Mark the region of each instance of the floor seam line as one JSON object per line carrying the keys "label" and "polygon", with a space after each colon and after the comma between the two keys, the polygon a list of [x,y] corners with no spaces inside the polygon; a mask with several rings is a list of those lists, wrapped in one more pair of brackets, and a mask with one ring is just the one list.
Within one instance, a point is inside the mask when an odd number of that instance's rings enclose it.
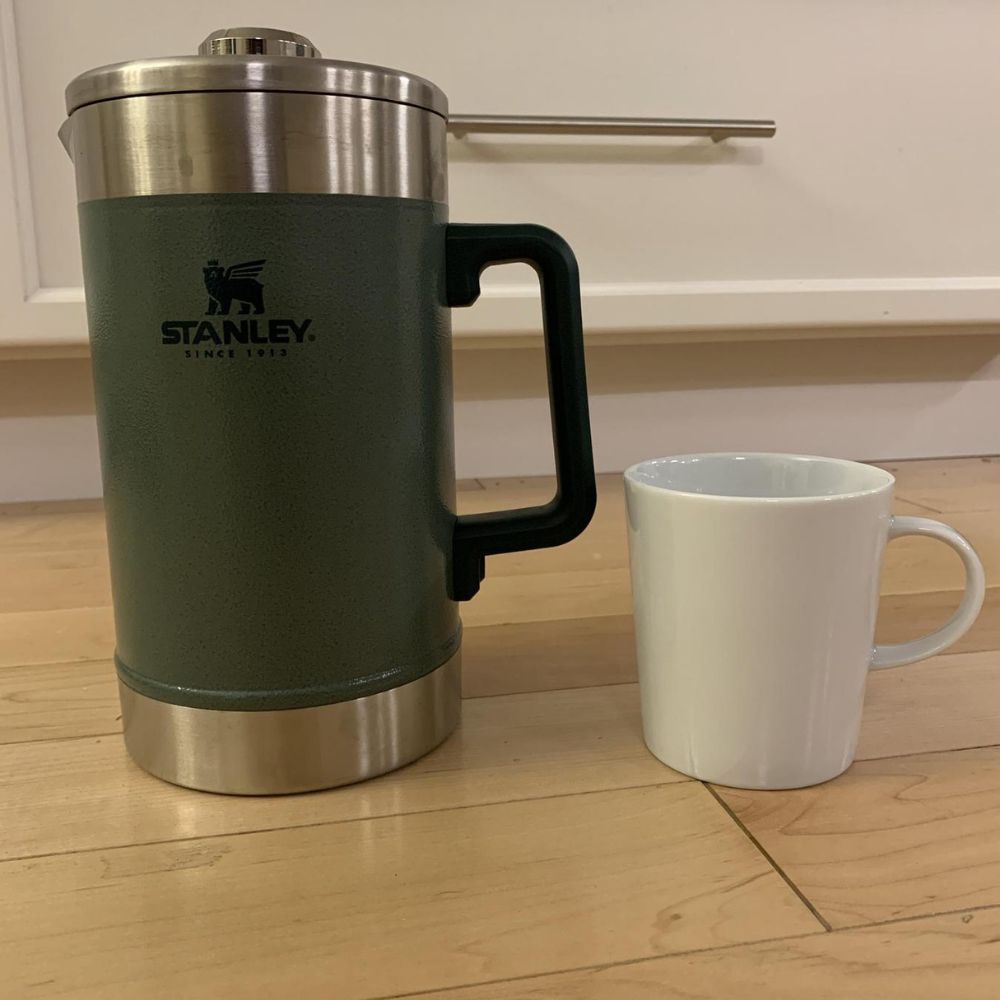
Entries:
{"label": "floor seam line", "polygon": [[495,986],[535,979],[541,979],[582,972],[596,972],[657,961],[688,957],[713,952],[720,952],[749,947],[779,943],[783,941],[823,936],[826,932],[820,929],[799,934],[786,935],[683,950],[587,965],[575,966],[542,972],[529,973],[498,979],[477,981],[442,987],[434,987],[420,991],[378,995],[366,998],[366,1000],[400,1000],[481,987]]}
{"label": "floor seam line", "polygon": [[[695,783],[688,780],[674,780],[568,792],[542,796],[460,804],[405,812],[385,813],[272,827],[268,827],[203,834],[195,836],[106,845],[97,845],[74,850],[57,851],[0,858],[0,868],[7,864],[107,851],[214,840],[218,839],[316,828],[385,819],[395,819],[412,816],[421,816],[469,809],[537,802],[565,798],[655,788],[672,787],[683,788]],[[300,794],[323,794],[317,792]]]}
{"label": "floor seam line", "polygon": [[850,931],[869,930],[885,926],[890,926],[948,916],[994,910],[1000,910],[1000,902],[989,904],[982,904],[971,906],[954,908],[927,913],[915,914],[876,921],[845,925],[831,928],[831,933],[838,934]]}
{"label": "floor seam line", "polygon": [[855,763],[862,763],[902,759],[921,756],[969,752],[981,749],[995,749],[1000,747],[1000,742],[945,748],[934,750],[924,750],[869,757],[859,757],[855,759]]}
{"label": "floor seam line", "polygon": [[833,931],[832,925],[824,918],[816,907],[804,894],[745,824],[730,807],[712,785],[706,782],[701,783],[725,812],[739,828],[768,863],[827,932]]}
{"label": "floor seam line", "polygon": [[22,740],[0,741],[0,753],[4,748],[11,747],[33,745],[44,743],[58,743],[94,739],[112,736],[119,736],[123,734],[122,728],[110,731],[64,736],[44,737]]}

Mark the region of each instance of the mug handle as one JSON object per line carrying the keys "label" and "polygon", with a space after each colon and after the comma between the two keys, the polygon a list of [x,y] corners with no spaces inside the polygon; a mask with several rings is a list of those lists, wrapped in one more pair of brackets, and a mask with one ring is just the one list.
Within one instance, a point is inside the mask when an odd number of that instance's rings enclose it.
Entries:
{"label": "mug handle", "polygon": [[452,595],[454,600],[467,600],[475,595],[485,574],[485,555],[559,545],[579,535],[587,527],[597,503],[585,371],[578,267],[571,248],[558,234],[541,226],[528,224],[450,224],[446,231],[446,299],[449,306],[470,306],[480,295],[480,275],[488,265],[515,262],[528,263],[538,274],[541,288],[543,323],[557,483],[554,498],[544,505],[515,510],[463,515],[456,518],[452,547]]}
{"label": "mug handle", "polygon": [[939,629],[923,637],[905,643],[876,645],[871,664],[872,669],[890,668],[915,662],[936,655],[959,640],[974,623],[984,603],[986,586],[984,567],[978,555],[966,538],[953,528],[938,521],[921,517],[897,516],[891,519],[888,540],[907,535],[921,535],[938,539],[955,550],[963,562],[966,573],[965,591],[960,605],[948,622]]}

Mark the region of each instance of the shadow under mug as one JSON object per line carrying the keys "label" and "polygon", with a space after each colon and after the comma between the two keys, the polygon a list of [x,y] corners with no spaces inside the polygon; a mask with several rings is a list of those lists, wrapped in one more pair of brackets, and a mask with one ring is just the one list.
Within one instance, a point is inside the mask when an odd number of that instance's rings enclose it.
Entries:
{"label": "shadow under mug", "polygon": [[[667,765],[696,778],[734,787],[762,789],[795,788],[823,782],[843,772],[855,758],[867,670],[899,666],[932,656],[956,642],[973,625],[985,598],[985,575],[981,561],[968,541],[950,526],[926,518],[892,516],[893,476],[883,470],[855,462],[808,456],[750,453],[688,455],[643,461],[625,471],[629,542],[644,739],[652,753]],[[925,535],[944,541],[960,555],[966,570],[966,589],[957,612],[941,629],[911,642],[874,646],[882,555],[888,540],[905,535]]]}

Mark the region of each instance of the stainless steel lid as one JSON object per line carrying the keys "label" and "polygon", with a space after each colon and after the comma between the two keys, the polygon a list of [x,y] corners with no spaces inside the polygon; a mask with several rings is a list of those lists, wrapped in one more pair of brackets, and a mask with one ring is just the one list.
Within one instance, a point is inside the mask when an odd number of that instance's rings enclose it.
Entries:
{"label": "stainless steel lid", "polygon": [[198,55],[133,61],[96,68],[76,77],[66,88],[66,106],[68,115],[86,105],[122,98],[156,94],[202,92],[292,92],[352,96],[415,106],[448,117],[447,97],[436,85],[419,76],[384,67],[321,58],[319,51],[305,36],[277,29],[238,27],[213,32],[201,44]]}

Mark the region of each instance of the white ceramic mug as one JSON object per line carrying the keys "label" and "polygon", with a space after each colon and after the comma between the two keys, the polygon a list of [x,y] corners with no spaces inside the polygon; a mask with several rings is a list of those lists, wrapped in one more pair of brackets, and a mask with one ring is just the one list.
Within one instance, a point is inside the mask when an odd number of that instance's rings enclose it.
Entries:
{"label": "white ceramic mug", "polygon": [[[842,773],[854,759],[868,670],[897,666],[932,656],[957,641],[974,623],[985,597],[984,566],[967,540],[947,525],[921,517],[894,517],[891,513],[894,478],[881,469],[849,461],[782,454],[703,454],[648,460],[625,472],[632,580],[644,737],[651,752],[666,764],[696,778],[742,788],[792,788],[820,783]],[[938,631],[908,643],[873,646],[882,556],[888,539],[913,534],[935,537],[955,549],[966,567],[966,590],[956,614]]]}

